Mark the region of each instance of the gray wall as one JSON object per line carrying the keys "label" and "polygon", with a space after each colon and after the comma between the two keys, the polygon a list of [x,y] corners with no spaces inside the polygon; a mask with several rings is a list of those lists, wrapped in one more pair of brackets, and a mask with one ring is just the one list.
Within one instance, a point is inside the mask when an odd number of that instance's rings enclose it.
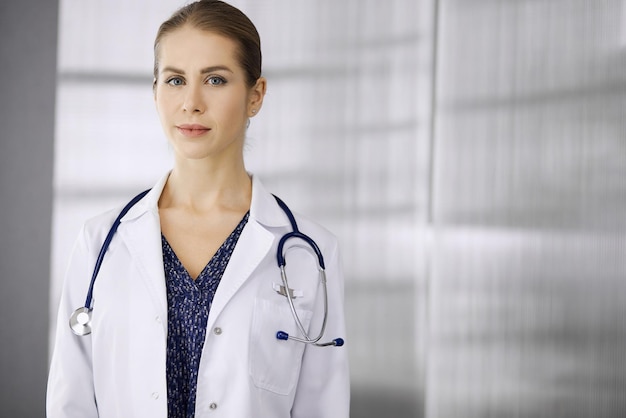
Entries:
{"label": "gray wall", "polygon": [[425,417],[609,418],[626,416],[625,377],[626,237],[626,138],[626,93],[624,26],[625,0],[518,0],[439,0],[438,32],[431,222],[433,226],[432,253],[428,273],[428,344]]}
{"label": "gray wall", "polygon": [[56,49],[58,1],[40,0],[27,2],[3,2],[0,6],[0,55],[3,78],[0,87],[2,102],[0,114],[0,228],[2,239],[0,246],[0,338],[3,344],[0,353],[0,417],[44,417],[45,392],[48,352],[48,325],[50,246],[51,225],[55,89],[56,77]]}

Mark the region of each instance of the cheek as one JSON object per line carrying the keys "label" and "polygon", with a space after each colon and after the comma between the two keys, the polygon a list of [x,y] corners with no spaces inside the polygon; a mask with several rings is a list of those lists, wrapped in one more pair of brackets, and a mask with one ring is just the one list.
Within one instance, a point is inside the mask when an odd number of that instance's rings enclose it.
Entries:
{"label": "cheek", "polygon": [[247,118],[246,105],[246,101],[241,96],[237,95],[233,95],[218,101],[219,105],[214,107],[212,111],[220,113],[221,119],[229,120],[234,123],[238,121],[242,123]]}
{"label": "cheek", "polygon": [[174,101],[172,97],[170,97],[162,92],[157,90],[155,93],[155,106],[158,114],[161,119],[162,120],[168,117],[172,113],[172,109]]}

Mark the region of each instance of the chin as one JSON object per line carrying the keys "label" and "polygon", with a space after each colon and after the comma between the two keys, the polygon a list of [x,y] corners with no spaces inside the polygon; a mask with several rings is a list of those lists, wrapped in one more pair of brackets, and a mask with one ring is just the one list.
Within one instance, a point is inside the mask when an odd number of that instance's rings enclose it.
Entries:
{"label": "chin", "polygon": [[191,160],[201,160],[210,156],[212,152],[205,146],[197,146],[200,144],[193,144],[195,145],[188,144],[182,145],[179,143],[171,143],[171,146],[176,158],[180,159]]}
{"label": "chin", "polygon": [[224,143],[221,141],[209,140],[206,138],[199,138],[191,140],[187,138],[175,138],[169,141],[177,158],[188,160],[201,160],[209,158],[229,158],[238,153],[243,153],[243,139],[240,144],[237,144],[238,141],[231,141]]}

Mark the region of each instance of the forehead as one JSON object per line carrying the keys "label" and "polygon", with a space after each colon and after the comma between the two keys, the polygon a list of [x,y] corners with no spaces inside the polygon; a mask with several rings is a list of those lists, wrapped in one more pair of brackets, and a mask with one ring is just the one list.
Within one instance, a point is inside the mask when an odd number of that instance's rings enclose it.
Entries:
{"label": "forehead", "polygon": [[238,67],[237,56],[237,50],[238,46],[236,42],[229,38],[214,32],[198,29],[191,26],[184,26],[167,34],[160,40],[158,49],[160,68],[167,65],[180,66],[192,66],[196,65],[202,67],[217,65],[226,65],[230,67]]}

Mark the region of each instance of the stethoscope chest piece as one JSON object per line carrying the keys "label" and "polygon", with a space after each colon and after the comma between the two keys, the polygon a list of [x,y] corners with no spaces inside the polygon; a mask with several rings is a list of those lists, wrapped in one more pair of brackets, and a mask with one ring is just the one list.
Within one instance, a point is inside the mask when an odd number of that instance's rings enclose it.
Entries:
{"label": "stethoscope chest piece", "polygon": [[81,307],[76,309],[70,317],[69,324],[71,329],[73,333],[79,336],[83,336],[87,335],[91,333],[91,310],[85,307]]}

